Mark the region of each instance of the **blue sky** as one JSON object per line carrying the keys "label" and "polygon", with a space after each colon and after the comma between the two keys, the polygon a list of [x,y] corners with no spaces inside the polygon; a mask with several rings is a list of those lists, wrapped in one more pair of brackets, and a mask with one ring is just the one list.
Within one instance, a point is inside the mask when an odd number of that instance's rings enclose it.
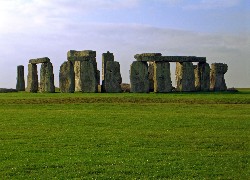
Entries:
{"label": "blue sky", "polygon": [[[250,87],[250,10],[250,1],[246,0],[73,0],[0,0],[0,87],[15,88],[16,80],[16,66],[21,64],[25,66],[25,77],[27,74],[27,65],[29,59],[47,56],[50,58],[54,66],[55,82],[58,87],[58,81],[59,67],[66,59],[66,54],[69,49],[82,50],[90,49],[97,51],[98,68],[101,70],[101,54],[107,51],[113,52],[116,60],[120,62],[123,81],[129,83],[129,71],[130,65],[134,59],[134,54],[148,52],[159,52],[165,55],[185,55],[206,56],[208,63],[220,62],[229,64],[229,69],[226,75],[226,80],[228,87]],[[171,64],[172,75],[174,78],[174,64]]]}

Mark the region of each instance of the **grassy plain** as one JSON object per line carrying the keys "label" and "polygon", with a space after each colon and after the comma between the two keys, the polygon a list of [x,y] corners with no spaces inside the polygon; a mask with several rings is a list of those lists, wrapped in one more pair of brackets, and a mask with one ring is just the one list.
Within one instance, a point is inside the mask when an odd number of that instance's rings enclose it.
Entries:
{"label": "grassy plain", "polygon": [[116,94],[83,94],[79,93],[69,94],[42,94],[18,93],[0,94],[0,179],[110,179],[239,179],[249,179],[250,172],[250,89],[242,89],[237,93],[205,93],[135,94],[130,93]]}

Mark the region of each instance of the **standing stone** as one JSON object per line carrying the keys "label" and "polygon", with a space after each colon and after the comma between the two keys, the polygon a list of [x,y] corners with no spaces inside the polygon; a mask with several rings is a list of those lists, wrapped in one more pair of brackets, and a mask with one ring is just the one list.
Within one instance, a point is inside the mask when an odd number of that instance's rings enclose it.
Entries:
{"label": "standing stone", "polygon": [[100,70],[97,70],[97,82],[99,86],[100,84]]}
{"label": "standing stone", "polygon": [[59,79],[59,83],[60,91],[63,93],[73,93],[75,90],[75,77],[74,68],[72,62],[68,61],[65,61],[60,67]]}
{"label": "standing stone", "polygon": [[150,92],[154,92],[154,62],[148,62],[148,66],[149,78],[149,90]]}
{"label": "standing stone", "polygon": [[105,80],[106,68],[106,63],[109,61],[114,61],[114,56],[112,52],[111,54],[108,50],[107,53],[103,53],[102,56],[102,81]]}
{"label": "standing stone", "polygon": [[195,76],[195,87],[197,91],[209,91],[210,89],[210,67],[208,63],[198,63],[198,65],[196,66],[194,66]]}
{"label": "standing stone", "polygon": [[130,76],[131,88],[131,92],[140,93],[148,93],[149,91],[149,83],[148,70],[148,66],[147,62],[134,61],[131,65],[130,70]]}
{"label": "standing stone", "polygon": [[54,80],[53,67],[52,63],[50,62],[46,63],[42,63],[40,71],[40,92],[46,92],[51,93],[55,92]]}
{"label": "standing stone", "polygon": [[103,53],[102,56],[102,81],[101,92],[106,92],[105,86],[106,86],[105,80],[106,70],[106,65],[108,61],[114,62],[114,56],[112,52],[111,54],[108,50],[107,53]]}
{"label": "standing stone", "polygon": [[172,90],[172,84],[170,70],[170,63],[168,62],[163,62],[157,61],[159,62],[154,62],[154,92],[164,93],[165,92],[171,92]]}
{"label": "standing stone", "polygon": [[83,61],[81,62],[80,63],[80,71],[81,91],[84,92],[89,93],[94,92],[92,93],[98,92],[98,84],[97,80],[98,80],[97,76],[98,73],[96,68],[96,62],[92,61]]}
{"label": "standing stone", "polygon": [[82,86],[81,83],[82,85],[81,74],[81,61],[75,61],[74,64],[75,81],[75,91],[80,92],[82,91],[81,86]]}
{"label": "standing stone", "polygon": [[28,92],[37,93],[38,89],[38,80],[37,65],[35,64],[28,64],[28,71],[27,82],[27,86],[26,91]]}
{"label": "standing stone", "polygon": [[17,79],[16,90],[19,91],[25,91],[25,87],[24,72],[24,66],[22,65],[18,66],[17,67]]}
{"label": "standing stone", "polygon": [[107,61],[106,63],[105,78],[103,86],[105,90],[105,92],[112,93],[117,93],[122,91],[121,88],[122,78],[120,72],[120,66],[119,62],[111,61]]}
{"label": "standing stone", "polygon": [[96,55],[96,51],[88,50],[81,51],[69,50],[67,54],[67,59],[73,63],[74,63],[75,81],[75,91],[86,92],[97,92],[98,90],[98,84],[100,78],[100,74],[97,69]]}
{"label": "standing stone", "polygon": [[195,91],[195,82],[194,67],[192,62],[177,62],[176,65],[176,77],[177,91],[181,91],[186,92]]}
{"label": "standing stone", "polygon": [[225,84],[224,74],[227,72],[228,68],[227,64],[219,63],[215,63],[211,65],[210,78],[210,87],[212,91],[226,91],[227,89],[226,82]]}

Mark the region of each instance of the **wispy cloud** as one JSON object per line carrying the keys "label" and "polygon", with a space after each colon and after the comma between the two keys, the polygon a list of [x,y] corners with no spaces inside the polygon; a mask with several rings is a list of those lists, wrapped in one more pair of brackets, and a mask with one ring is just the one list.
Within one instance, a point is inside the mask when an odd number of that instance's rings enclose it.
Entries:
{"label": "wispy cloud", "polygon": [[200,10],[204,9],[203,10],[207,9],[207,10],[223,8],[228,8],[236,6],[242,1],[240,0],[201,0],[195,3],[191,3],[183,7],[186,9],[190,9],[194,10],[198,9]]}

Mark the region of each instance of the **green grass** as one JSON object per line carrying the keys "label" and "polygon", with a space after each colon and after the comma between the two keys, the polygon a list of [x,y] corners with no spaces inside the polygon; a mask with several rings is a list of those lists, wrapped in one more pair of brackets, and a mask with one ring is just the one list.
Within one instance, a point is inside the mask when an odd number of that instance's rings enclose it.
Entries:
{"label": "green grass", "polygon": [[241,90],[237,93],[204,93],[134,94],[130,93],[114,94],[83,94],[79,93],[69,94],[42,94],[18,93],[0,94],[0,179],[114,179],[248,179],[250,175],[250,90]]}

